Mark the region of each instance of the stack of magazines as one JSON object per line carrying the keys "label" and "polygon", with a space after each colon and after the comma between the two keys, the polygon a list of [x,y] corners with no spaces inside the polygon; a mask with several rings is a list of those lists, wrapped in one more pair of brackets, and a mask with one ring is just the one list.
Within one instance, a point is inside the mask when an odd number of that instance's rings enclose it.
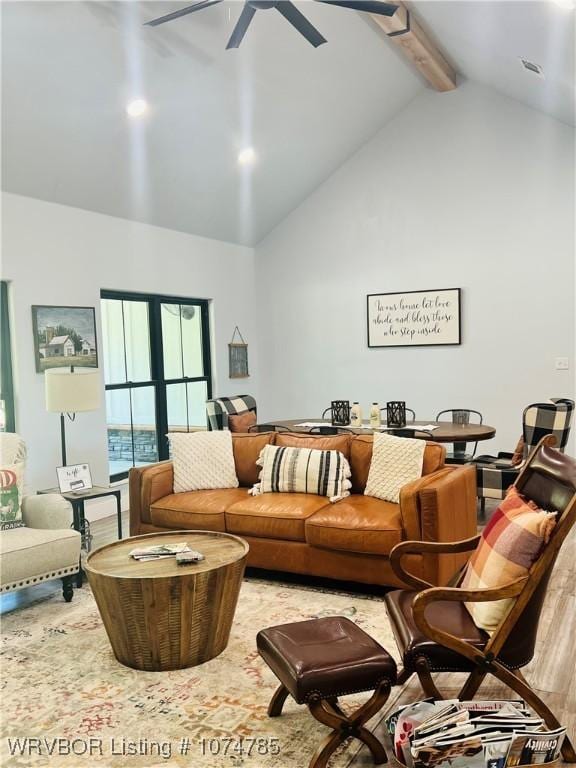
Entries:
{"label": "stack of magazines", "polygon": [[192,551],[186,542],[167,545],[160,545],[138,548],[134,549],[130,551],[130,557],[141,562],[175,557],[178,553]]}
{"label": "stack of magazines", "polygon": [[433,766],[449,766],[453,768],[507,768],[513,766],[546,764],[558,759],[566,730],[562,728],[552,731],[546,730],[542,719],[528,711],[523,700],[503,701],[494,700],[461,702],[456,700],[442,701],[427,700],[403,706],[387,718],[387,728],[393,740],[395,757],[409,768],[429,768]]}

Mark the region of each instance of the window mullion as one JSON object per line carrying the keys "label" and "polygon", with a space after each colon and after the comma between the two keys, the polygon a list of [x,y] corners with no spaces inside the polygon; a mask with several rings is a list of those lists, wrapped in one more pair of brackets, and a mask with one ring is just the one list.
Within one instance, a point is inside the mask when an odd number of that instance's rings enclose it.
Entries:
{"label": "window mullion", "polygon": [[161,306],[160,298],[150,298],[149,305],[150,347],[151,357],[152,375],[155,382],[155,397],[156,429],[158,456],[160,460],[168,458],[168,445],[166,435],[168,431],[166,386],[164,369]]}

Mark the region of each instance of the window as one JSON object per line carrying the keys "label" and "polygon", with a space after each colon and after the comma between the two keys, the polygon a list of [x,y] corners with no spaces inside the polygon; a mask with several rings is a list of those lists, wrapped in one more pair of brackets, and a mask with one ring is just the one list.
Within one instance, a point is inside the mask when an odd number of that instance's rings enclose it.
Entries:
{"label": "window", "polygon": [[104,366],[108,431],[108,454],[111,480],[126,478],[129,468],[168,458],[168,445],[166,434],[170,431],[188,431],[206,426],[205,401],[212,396],[208,307],[207,300],[185,299],[160,296],[101,291]]}
{"label": "window", "polygon": [[11,347],[8,296],[8,285],[6,281],[0,281],[0,431],[15,432],[15,417]]}

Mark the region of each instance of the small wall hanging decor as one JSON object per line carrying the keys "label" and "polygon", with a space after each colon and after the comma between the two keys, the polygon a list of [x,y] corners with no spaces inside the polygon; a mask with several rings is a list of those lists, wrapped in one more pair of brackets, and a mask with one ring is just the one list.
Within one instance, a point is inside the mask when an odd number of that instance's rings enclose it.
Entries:
{"label": "small wall hanging decor", "polygon": [[367,330],[369,347],[444,345],[459,345],[461,341],[460,318],[460,289],[441,289],[435,290],[374,294],[367,296]]}
{"label": "small wall hanging decor", "polygon": [[[246,344],[238,327],[236,325],[231,342],[229,344],[229,378],[245,378],[249,377],[248,360],[248,345]],[[236,334],[240,338],[240,342],[235,342]]]}

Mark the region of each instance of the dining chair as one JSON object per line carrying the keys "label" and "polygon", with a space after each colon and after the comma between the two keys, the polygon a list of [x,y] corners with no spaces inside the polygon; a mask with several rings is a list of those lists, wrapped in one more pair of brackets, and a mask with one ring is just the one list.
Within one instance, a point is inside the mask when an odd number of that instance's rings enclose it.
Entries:
{"label": "dining chair", "polygon": [[477,495],[480,500],[481,512],[485,511],[485,498],[502,499],[509,488],[515,481],[523,464],[543,436],[551,433],[556,438],[558,450],[563,451],[568,441],[572,416],[575,404],[573,400],[565,398],[553,398],[546,402],[529,404],[524,410],[522,420],[523,444],[523,454],[518,465],[513,465],[513,453],[501,452],[496,456],[484,455],[476,457],[473,461],[476,466],[477,476]]}
{"label": "dining chair", "polygon": [[283,425],[271,423],[265,423],[263,424],[256,424],[249,427],[248,432],[251,433],[278,432],[290,432],[291,430],[287,427]]}
{"label": "dining chair", "polygon": [[228,430],[228,416],[241,414],[248,411],[257,412],[256,401],[251,395],[239,395],[235,396],[210,399],[206,401],[206,409],[208,425],[208,430]]}
{"label": "dining chair", "polygon": [[[436,417],[435,421],[440,421],[443,414],[450,414],[452,423],[455,424],[469,424],[471,416],[476,417],[475,423],[483,425],[483,416],[479,411],[472,409],[446,409],[439,412]],[[467,443],[458,441],[453,444],[453,452],[446,454],[446,463],[453,464],[462,464],[469,463],[474,457],[476,453],[478,443],[474,442],[474,447],[471,453],[466,453]]]}
{"label": "dining chair", "polygon": [[[443,699],[432,674],[447,672],[468,673],[467,678],[457,696],[459,700],[472,699],[486,676],[491,675],[509,687],[542,717],[549,729],[559,728],[560,722],[520,672],[533,659],[539,621],[548,583],[561,547],[576,521],[576,460],[551,447],[556,443],[555,435],[545,435],[527,459],[514,484],[523,497],[543,509],[557,512],[557,521],[549,540],[527,575],[496,588],[464,589],[459,586],[465,573],[466,564],[446,587],[436,587],[404,569],[402,558],[416,554],[444,554],[474,551],[480,537],[449,543],[412,541],[399,543],[391,550],[390,563],[396,576],[412,589],[395,590],[385,595],[386,606],[403,664],[397,683],[404,684],[413,674],[417,675],[426,696]],[[496,601],[508,598],[515,599],[493,634],[489,634],[475,625],[464,603]],[[576,762],[576,752],[567,737],[561,749],[565,762]]]}

